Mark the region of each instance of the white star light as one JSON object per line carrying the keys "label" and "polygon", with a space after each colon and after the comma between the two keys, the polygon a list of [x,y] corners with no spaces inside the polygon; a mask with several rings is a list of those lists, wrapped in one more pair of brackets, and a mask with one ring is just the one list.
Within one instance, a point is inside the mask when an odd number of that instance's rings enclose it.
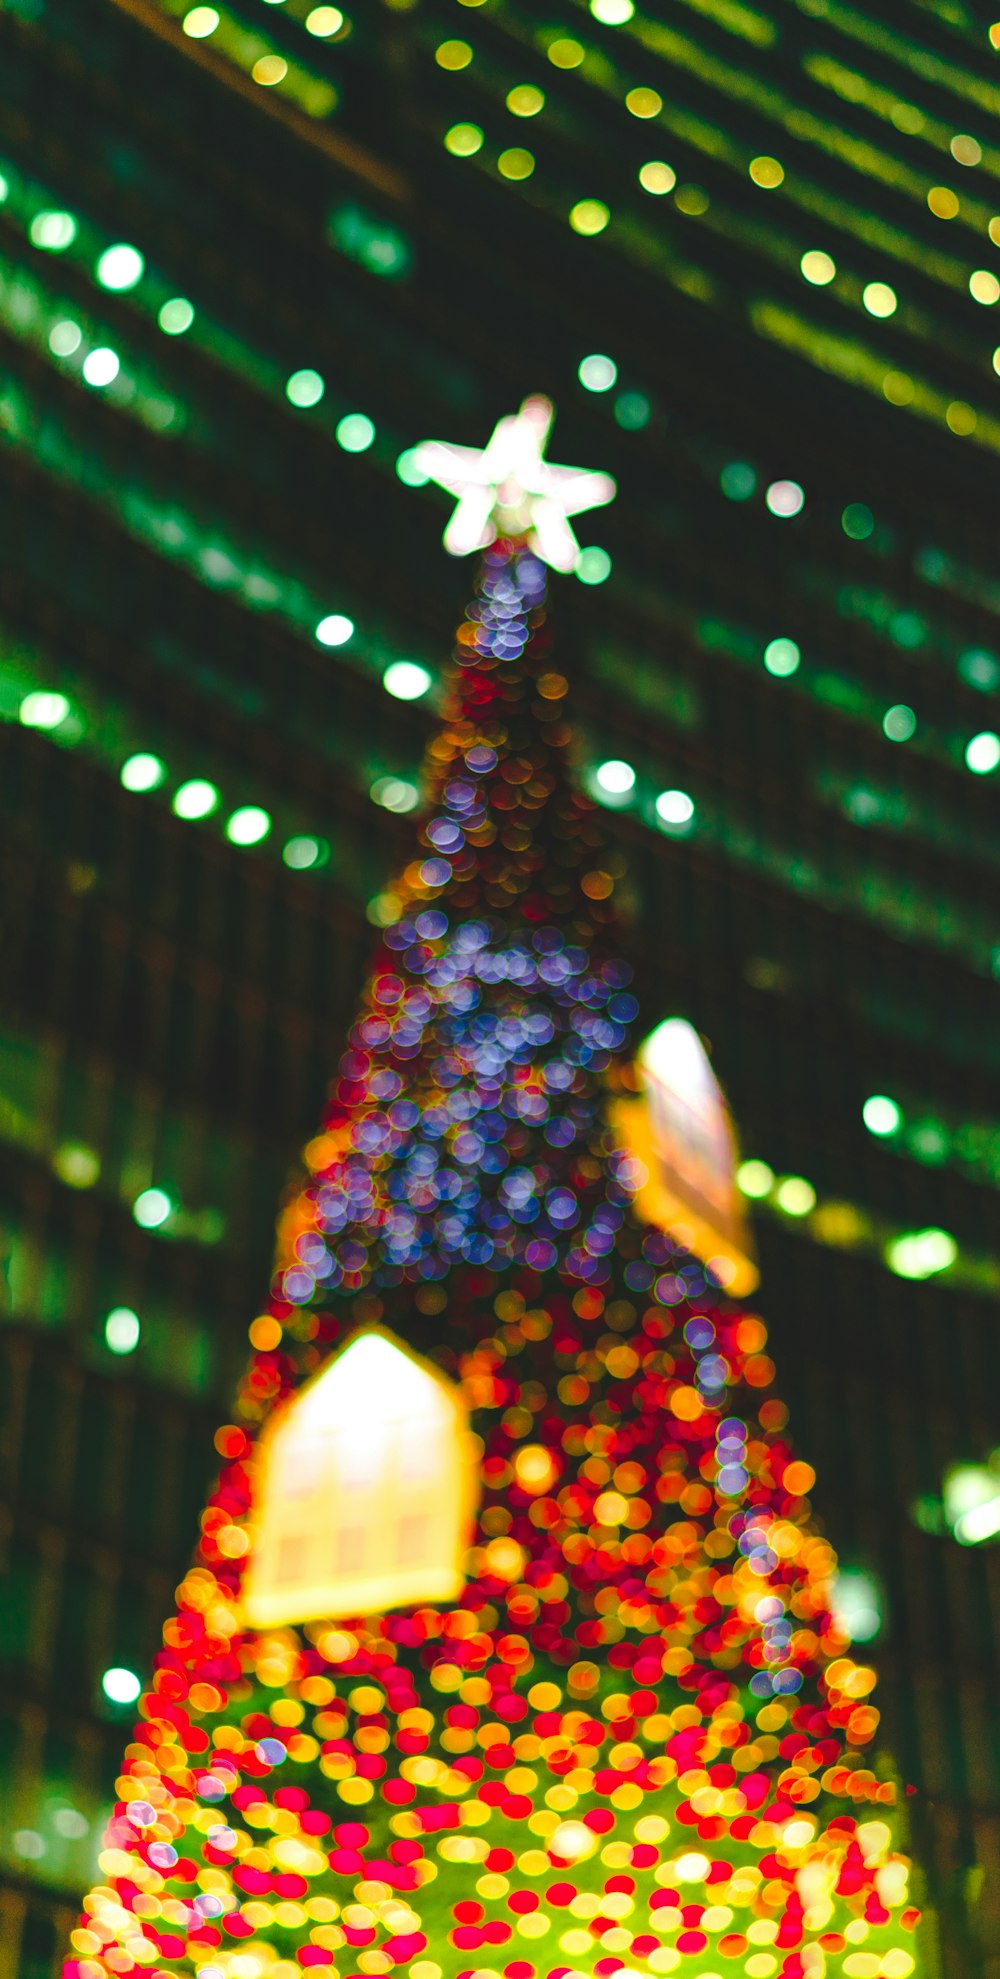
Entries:
{"label": "white star light", "polygon": [[518,414],[500,419],[486,448],[481,450],[429,440],[415,448],[415,464],[433,481],[457,497],[457,506],[444,533],[445,547],[456,556],[486,547],[498,537],[524,538],[532,550],[556,570],[572,571],[580,551],[569,517],[611,501],[616,493],[616,482],[606,474],[546,463],[542,457],[554,413],[550,400],[536,395],[525,400]]}

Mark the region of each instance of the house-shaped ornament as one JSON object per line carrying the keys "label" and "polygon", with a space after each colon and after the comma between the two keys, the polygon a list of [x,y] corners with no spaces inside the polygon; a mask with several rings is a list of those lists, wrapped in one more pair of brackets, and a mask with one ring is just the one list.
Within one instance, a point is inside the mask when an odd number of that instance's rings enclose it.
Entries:
{"label": "house-shaped ornament", "polygon": [[356,1334],[266,1427],[257,1446],[260,1480],[255,1519],[256,1534],[243,1582],[242,1605],[245,1624],[256,1629],[371,1613],[422,1602],[453,1602],[465,1581],[464,1565],[479,1494],[478,1439],[473,1437],[463,1393],[436,1368],[379,1327]]}
{"label": "house-shaped ornament", "polygon": [[662,1022],[640,1046],[636,1064],[640,1094],[612,1101],[611,1120],[620,1144],[637,1162],[643,1179],[635,1191],[636,1208],[644,1220],[663,1229],[707,1263],[727,1290],[737,1297],[747,1296],[759,1282],[752,1241],[736,1176],[738,1150],[728,1107],[698,1034],[686,1020],[675,1016]]}

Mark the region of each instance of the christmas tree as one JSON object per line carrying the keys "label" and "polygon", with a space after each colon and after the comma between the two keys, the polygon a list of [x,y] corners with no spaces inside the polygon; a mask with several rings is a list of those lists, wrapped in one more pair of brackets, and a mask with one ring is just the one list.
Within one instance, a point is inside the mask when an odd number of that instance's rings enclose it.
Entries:
{"label": "christmas tree", "polygon": [[[632,1088],[630,1036],[638,1011],[615,940],[614,885],[595,812],[571,779],[565,677],[553,660],[545,615],[545,561],[566,567],[576,549],[568,516],[614,492],[608,482],[542,461],[549,409],[533,400],[481,452],[427,447],[427,471],[460,496],[448,545],[483,550],[476,598],[459,633],[445,725],[429,747],[429,803],[417,857],[405,872],[302,1186],[283,1209],[271,1300],[256,1320],[236,1421],[217,1433],[222,1469],[125,1758],[97,1886],[73,1935],[66,1979],[146,1972],[214,1979],[299,1979],[303,1969],[430,1979],[612,1979],[616,1973],[904,1979],[920,1965],[892,1783],[872,1766],[874,1672],[856,1661],[831,1608],[835,1556],[810,1515],[811,1470],[790,1448],[762,1320],[726,1299],[717,1274],[636,1214],[634,1165],[609,1128],[611,1098]],[[323,1441],[339,1436],[351,1486],[328,1521],[321,1514]],[[284,1577],[312,1585],[292,1618],[261,1622]],[[379,1611],[345,1612],[348,1588],[387,1586]],[[323,1613],[310,1546],[340,1589]],[[461,1398],[471,1410],[477,1478],[470,1486]],[[275,1541],[273,1498],[301,1510]]]}

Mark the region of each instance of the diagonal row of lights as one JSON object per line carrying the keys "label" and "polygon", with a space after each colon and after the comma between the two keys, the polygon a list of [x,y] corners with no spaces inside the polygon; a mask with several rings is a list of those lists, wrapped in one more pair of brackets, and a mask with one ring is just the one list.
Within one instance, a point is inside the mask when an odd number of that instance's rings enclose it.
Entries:
{"label": "diagonal row of lights", "polygon": [[[72,703],[64,693],[47,689],[33,689],[21,698],[17,716],[23,726],[55,734],[73,719]],[[179,783],[170,800],[174,814],[189,823],[207,819],[219,810],[221,799],[217,786],[205,777],[194,777]],[[146,750],[133,753],[120,765],[120,783],[133,794],[148,794],[160,789],[168,780],[168,767],[158,755]],[[425,696],[434,683],[430,671],[412,660],[392,661],[383,672],[382,685],[393,698],[408,702]],[[224,825],[225,838],[238,847],[259,845],[272,831],[271,815],[259,805],[245,803],[230,813]],[[371,796],[384,808],[401,813],[413,809],[418,801],[417,788],[402,778],[381,777],[372,785]],[[323,863],[327,849],[323,840],[300,833],[287,840],[281,856],[288,867],[301,870]],[[344,645],[354,634],[353,622],[344,615],[334,613],[321,621],[315,635],[326,646]]]}

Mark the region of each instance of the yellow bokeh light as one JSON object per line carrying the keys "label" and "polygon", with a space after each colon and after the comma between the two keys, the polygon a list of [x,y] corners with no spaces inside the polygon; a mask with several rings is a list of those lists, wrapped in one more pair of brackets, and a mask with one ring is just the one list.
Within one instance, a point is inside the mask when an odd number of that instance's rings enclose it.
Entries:
{"label": "yellow bokeh light", "polygon": [[658,116],[663,107],[663,99],[655,89],[644,87],[630,89],[625,99],[627,107],[631,114],[641,119],[648,119]]}
{"label": "yellow bokeh light", "polygon": [[664,161],[649,161],[640,168],[638,176],[641,185],[645,191],[655,195],[663,195],[673,190],[677,180],[676,172]]}
{"label": "yellow bokeh light", "polygon": [[783,168],[778,160],[768,155],[763,155],[753,159],[749,166],[749,176],[756,185],[764,189],[772,189],[782,185],[785,176]]}
{"label": "yellow bokeh light", "polygon": [[949,220],[957,216],[959,209],[959,201],[957,196],[950,188],[935,186],[930,189],[927,195],[927,204],[930,211],[938,218]]}
{"label": "yellow bokeh light", "polygon": [[805,280],[816,286],[826,286],[836,277],[836,263],[829,254],[821,250],[809,250],[801,257],[800,270]]}
{"label": "yellow bokeh light", "polygon": [[882,387],[884,396],[890,403],[901,407],[910,404],[914,398],[915,388],[912,379],[906,374],[896,371],[889,371],[884,375]]}
{"label": "yellow bokeh light", "polygon": [[608,225],[610,218],[610,211],[604,203],[594,199],[585,199],[576,203],[570,211],[569,222],[574,231],[583,236],[593,236],[602,232]]}
{"label": "yellow bokeh light", "polygon": [[305,19],[305,26],[308,32],[319,38],[326,38],[338,33],[345,26],[345,17],[339,8],[331,5],[321,5],[312,9]]}
{"label": "yellow bokeh light", "polygon": [[957,134],[952,138],[950,146],[951,154],[957,162],[967,167],[977,166],[982,160],[982,148],[978,140],[967,134]]}
{"label": "yellow bokeh light", "polygon": [[953,401],[948,406],[945,414],[946,422],[951,432],[959,437],[966,437],[974,431],[978,422],[975,410],[965,401]]}
{"label": "yellow bokeh light", "polygon": [[220,17],[216,8],[208,5],[199,5],[189,10],[182,20],[183,32],[192,39],[203,39],[211,35],[219,25]]}
{"label": "yellow bokeh light", "polygon": [[568,1821],[560,1824],[555,1828],[550,1838],[550,1852],[563,1862],[571,1863],[581,1861],[594,1852],[599,1839],[592,1830],[582,1822]]}
{"label": "yellow bokeh light", "polygon": [[510,181],[522,181],[533,174],[535,161],[531,153],[521,147],[512,147],[501,153],[497,161],[499,173]]}
{"label": "yellow bokeh light", "polygon": [[514,1476],[521,1488],[533,1494],[539,1494],[549,1490],[558,1477],[558,1468],[551,1451],[539,1444],[529,1444],[521,1447],[514,1456]]}
{"label": "yellow bokeh light", "polygon": [[533,85],[518,85],[509,91],[506,98],[507,109],[514,115],[522,118],[537,115],[544,107],[545,100],[544,93]]}
{"label": "yellow bokeh light", "polygon": [[559,37],[550,44],[547,51],[549,60],[558,68],[569,70],[579,66],[584,61],[585,51],[581,44],[571,37]]}
{"label": "yellow bokeh light", "polygon": [[275,55],[267,55],[260,58],[254,63],[251,73],[254,81],[263,87],[272,87],[281,83],[288,74],[288,64],[282,57]]}
{"label": "yellow bokeh light", "polygon": [[435,60],[439,67],[447,71],[459,71],[469,66],[472,60],[472,48],[465,42],[458,39],[451,39],[440,44],[435,51]]}
{"label": "yellow bokeh light", "polygon": [[473,124],[457,124],[449,129],[444,138],[445,147],[454,157],[473,157],[483,146],[483,131]]}
{"label": "yellow bokeh light", "polygon": [[863,290],[862,299],[865,309],[873,316],[880,319],[888,318],[895,313],[897,306],[897,297],[890,285],[878,281],[868,283]]}
{"label": "yellow bokeh light", "polygon": [[1000,280],[990,271],[980,269],[973,272],[969,280],[969,289],[973,299],[982,304],[988,306],[995,304],[1000,298]]}

